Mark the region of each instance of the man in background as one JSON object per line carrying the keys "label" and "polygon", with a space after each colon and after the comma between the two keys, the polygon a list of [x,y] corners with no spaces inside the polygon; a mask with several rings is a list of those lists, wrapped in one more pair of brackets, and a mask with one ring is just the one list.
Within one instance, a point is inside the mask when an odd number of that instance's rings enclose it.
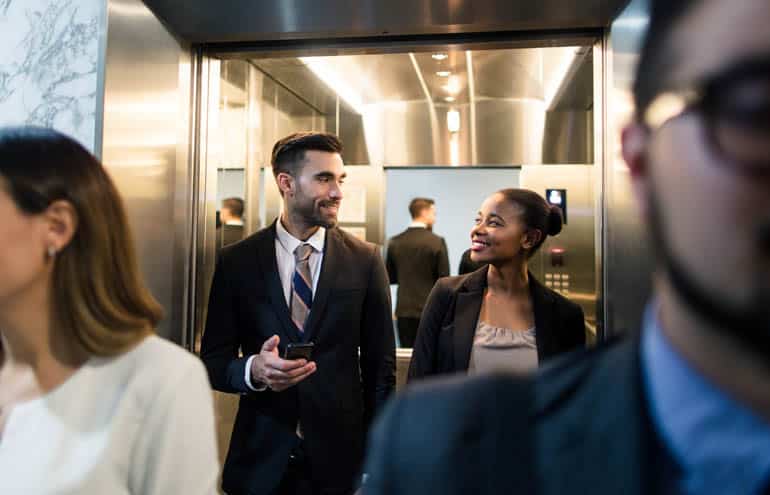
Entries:
{"label": "man in background", "polygon": [[413,347],[423,307],[434,284],[440,277],[449,276],[449,265],[447,247],[444,239],[431,231],[436,219],[435,201],[428,198],[414,198],[409,205],[409,211],[413,221],[406,230],[391,239],[388,244],[386,263],[390,284],[398,284],[396,312],[398,331],[400,346],[409,348]]}
{"label": "man in background", "polygon": [[241,240],[244,234],[244,224],[243,220],[244,206],[244,202],[241,198],[233,197],[223,199],[220,211],[220,218],[221,226],[217,231],[217,249],[232,244]]}

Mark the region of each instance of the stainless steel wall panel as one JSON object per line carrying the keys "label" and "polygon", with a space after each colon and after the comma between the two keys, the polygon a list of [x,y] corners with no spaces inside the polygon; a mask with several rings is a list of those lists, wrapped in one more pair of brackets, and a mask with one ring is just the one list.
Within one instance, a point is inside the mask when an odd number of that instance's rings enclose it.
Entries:
{"label": "stainless steel wall panel", "polygon": [[[530,189],[544,196],[547,188],[567,189],[568,222],[557,237],[548,237],[538,253],[534,255],[530,262],[530,269],[540,281],[551,285],[556,290],[563,291],[565,296],[580,304],[591,328],[596,328],[597,302],[598,296],[596,283],[595,246],[595,230],[596,220],[594,178],[596,167],[584,165],[564,165],[538,166],[522,166],[520,177],[520,187]],[[563,266],[552,266],[549,253],[551,249],[561,249],[565,250]],[[566,274],[569,278],[567,288],[563,288],[561,276]],[[552,277],[559,275],[559,279],[548,278],[549,273]],[[594,338],[596,334],[592,331],[589,336]]]}
{"label": "stainless steel wall panel", "polygon": [[478,163],[486,165],[495,164],[538,164],[542,162],[543,135],[545,114],[543,101],[536,99],[515,99],[509,100],[491,99],[489,100],[477,100],[476,107],[477,151]]}
{"label": "stainless steel wall panel", "polygon": [[535,2],[513,2],[506,0],[328,0],[321,2],[314,0],[268,0],[256,2],[245,0],[222,0],[215,2],[204,0],[189,0],[181,9],[179,2],[172,0],[146,0],[147,4],[184,39],[201,43],[367,36],[418,35],[445,33],[474,33],[494,31],[524,31],[593,28],[601,28],[607,25],[628,0],[542,0]]}
{"label": "stainless steel wall panel", "polygon": [[605,202],[604,206],[605,236],[604,282],[606,326],[608,335],[619,334],[636,330],[640,322],[644,305],[649,295],[653,263],[644,228],[634,202],[627,167],[621,156],[620,140],[622,128],[632,117],[633,109],[631,90],[642,37],[647,24],[648,10],[647,2],[643,0],[634,0],[613,23],[605,43],[606,117],[606,130],[604,140],[605,169],[604,174],[604,186]]}
{"label": "stainless steel wall panel", "polygon": [[191,66],[188,48],[177,41],[140,0],[109,0],[108,5],[108,29],[104,83],[103,160],[124,199],[133,233],[141,268],[150,289],[166,310],[166,316],[158,330],[159,334],[181,344],[186,344],[187,321],[185,308],[192,234],[189,227],[191,178],[188,160],[190,117]]}
{"label": "stainless steel wall panel", "polygon": [[593,115],[591,111],[579,110],[554,110],[546,113],[545,120],[545,127],[543,140],[542,161],[546,163],[582,163],[586,164],[594,162],[593,149]]}

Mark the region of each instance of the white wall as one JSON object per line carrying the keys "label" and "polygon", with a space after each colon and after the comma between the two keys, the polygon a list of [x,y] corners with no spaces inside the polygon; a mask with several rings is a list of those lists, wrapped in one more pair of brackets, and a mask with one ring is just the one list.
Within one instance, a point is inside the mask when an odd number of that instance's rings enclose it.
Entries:
{"label": "white wall", "polygon": [[408,205],[412,198],[420,196],[436,200],[437,221],[433,232],[445,238],[448,247],[451,273],[456,276],[462,253],[470,247],[470,231],[477,211],[485,198],[500,189],[519,186],[519,170],[508,168],[490,168],[486,169],[462,168],[402,168],[386,169],[385,232],[386,238],[390,238],[407,228],[411,220],[408,210]]}
{"label": "white wall", "polygon": [[96,129],[99,100],[98,81],[99,54],[106,30],[106,0],[0,0],[0,105],[0,125],[36,125],[52,127],[74,137],[90,150],[98,152]]}
{"label": "white wall", "polygon": [[222,200],[231,197],[237,197],[245,200],[245,179],[245,171],[241,169],[220,169],[217,173],[217,202],[216,204],[217,210],[221,209]]}

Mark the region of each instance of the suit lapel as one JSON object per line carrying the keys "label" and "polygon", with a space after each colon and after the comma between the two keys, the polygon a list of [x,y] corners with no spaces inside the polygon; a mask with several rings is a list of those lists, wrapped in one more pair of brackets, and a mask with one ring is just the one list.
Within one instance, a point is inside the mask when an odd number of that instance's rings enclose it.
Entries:
{"label": "suit lapel", "polygon": [[537,352],[539,361],[543,361],[545,350],[551,348],[550,344],[553,339],[554,327],[553,321],[554,317],[554,301],[552,297],[534,277],[530,272],[529,277],[530,295],[532,300],[535,323]]}
{"label": "suit lapel", "polygon": [[462,288],[458,293],[455,305],[454,318],[453,346],[454,350],[454,370],[461,371],[468,369],[472,347],[481,307],[483,302],[483,297],[487,279],[487,269],[485,268],[472,273],[468,276]]}
{"label": "suit lapel", "polygon": [[293,342],[299,342],[301,337],[296,327],[292,322],[283,291],[278,269],[275,248],[275,242],[276,236],[275,223],[274,223],[261,238],[259,242],[257,255],[262,273],[267,286],[267,290],[271,305],[282,325],[283,335]]}
{"label": "suit lapel", "polygon": [[[546,416],[538,426],[537,434],[539,477],[543,495],[552,495],[564,493],[582,493],[638,495],[651,492],[652,475],[649,464],[653,440],[642,389],[638,346],[632,338],[608,351],[603,358],[574,363],[573,370],[561,369],[565,381],[554,388],[559,391],[555,395],[544,385],[537,390],[537,411]],[[566,400],[574,402],[569,405],[569,413],[559,413],[559,403]],[[565,395],[577,396],[582,399],[571,399]],[[586,361],[595,365],[585,365]]]}
{"label": "suit lapel", "polygon": [[331,288],[335,286],[336,275],[338,272],[339,257],[341,253],[341,243],[339,231],[335,228],[327,229],[322,264],[318,282],[313,299],[311,310],[305,325],[304,340],[309,341],[316,337],[322,316],[328,303]]}

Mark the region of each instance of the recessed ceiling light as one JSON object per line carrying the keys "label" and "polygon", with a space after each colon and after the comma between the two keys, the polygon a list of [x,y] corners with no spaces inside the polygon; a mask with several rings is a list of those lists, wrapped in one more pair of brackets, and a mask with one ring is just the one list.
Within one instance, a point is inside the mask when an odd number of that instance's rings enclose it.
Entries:
{"label": "recessed ceiling light", "polygon": [[454,102],[455,100],[455,98],[451,96],[448,96],[443,99],[447,102]]}
{"label": "recessed ceiling light", "polygon": [[432,58],[436,60],[443,60],[447,58],[448,56],[447,54],[443,53],[436,53],[432,55]]}
{"label": "recessed ceiling light", "polygon": [[437,76],[442,77],[448,77],[451,75],[451,71],[437,71],[436,74]]}
{"label": "recessed ceiling light", "polygon": [[460,115],[458,110],[452,109],[447,112],[447,125],[449,132],[454,133],[460,131]]}
{"label": "recessed ceiling light", "polygon": [[449,79],[447,84],[441,87],[450,95],[454,95],[459,93],[461,89],[460,84],[459,78],[456,76],[451,76]]}

